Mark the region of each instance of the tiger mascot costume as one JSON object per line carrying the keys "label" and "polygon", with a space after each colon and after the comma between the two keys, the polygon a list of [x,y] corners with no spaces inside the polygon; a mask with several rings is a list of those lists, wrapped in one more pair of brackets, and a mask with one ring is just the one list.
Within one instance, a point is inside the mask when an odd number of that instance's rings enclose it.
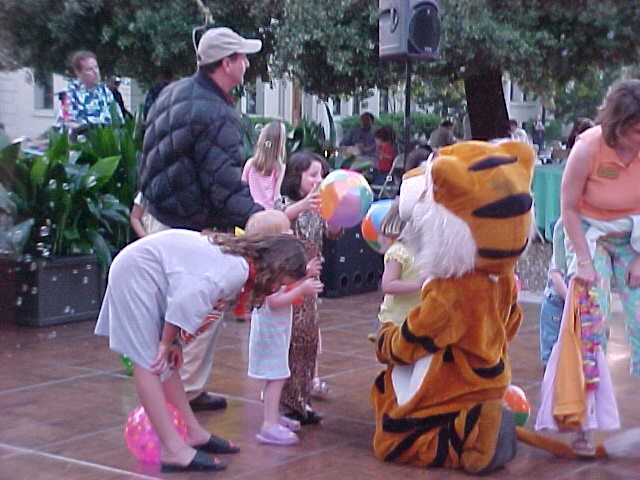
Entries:
{"label": "tiger mascot costume", "polygon": [[523,316],[518,302],[513,268],[526,246],[531,220],[532,199],[530,191],[534,162],[533,150],[521,142],[508,142],[497,144],[469,141],[440,149],[434,161],[418,170],[419,174],[403,181],[400,196],[400,214],[408,220],[401,239],[414,253],[416,262],[427,279],[421,291],[421,304],[411,311],[402,326],[383,324],[377,337],[377,359],[388,367],[375,380],[371,393],[375,413],[374,454],[381,460],[424,467],[463,468],[467,473],[484,474],[504,465],[515,456],[517,438],[561,456],[576,458],[568,445],[519,428],[517,435],[513,414],[503,409],[502,398],[511,378],[508,344],[518,330]]}

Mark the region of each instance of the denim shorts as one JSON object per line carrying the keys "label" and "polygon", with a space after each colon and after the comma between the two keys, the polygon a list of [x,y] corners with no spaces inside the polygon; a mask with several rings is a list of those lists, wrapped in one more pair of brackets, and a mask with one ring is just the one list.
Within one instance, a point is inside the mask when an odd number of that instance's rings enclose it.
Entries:
{"label": "denim shorts", "polygon": [[539,320],[540,355],[542,364],[546,366],[552,349],[558,338],[564,305],[564,299],[558,295],[546,295],[542,301]]}

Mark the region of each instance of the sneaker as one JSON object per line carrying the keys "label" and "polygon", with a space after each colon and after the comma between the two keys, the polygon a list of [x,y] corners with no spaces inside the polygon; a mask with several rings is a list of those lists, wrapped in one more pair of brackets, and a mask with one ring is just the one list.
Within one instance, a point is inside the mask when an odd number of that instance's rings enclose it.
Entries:
{"label": "sneaker", "polygon": [[255,437],[260,443],[285,446],[295,444],[299,442],[298,436],[293,432],[287,428],[279,424],[278,425],[268,426],[269,427],[262,426],[259,433]]}
{"label": "sneaker", "polygon": [[290,418],[286,416],[282,415],[279,419],[279,424],[285,427],[290,430],[290,431],[295,432],[299,431],[301,428],[301,423],[297,420]]}
{"label": "sneaker", "polygon": [[329,393],[330,389],[326,381],[322,381],[319,377],[315,377],[313,380],[311,389],[310,394],[313,398],[325,398]]}

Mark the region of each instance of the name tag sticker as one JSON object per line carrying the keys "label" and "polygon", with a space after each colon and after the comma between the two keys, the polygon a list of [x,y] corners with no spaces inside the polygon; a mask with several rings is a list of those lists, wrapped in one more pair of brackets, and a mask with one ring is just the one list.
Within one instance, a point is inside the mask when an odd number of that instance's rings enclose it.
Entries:
{"label": "name tag sticker", "polygon": [[604,178],[614,179],[619,177],[620,172],[616,167],[608,165],[600,165],[597,170],[597,176]]}

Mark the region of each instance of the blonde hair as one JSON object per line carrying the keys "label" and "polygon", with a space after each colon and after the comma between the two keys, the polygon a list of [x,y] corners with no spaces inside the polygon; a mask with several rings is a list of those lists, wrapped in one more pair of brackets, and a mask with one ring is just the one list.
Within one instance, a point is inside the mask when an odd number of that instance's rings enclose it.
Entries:
{"label": "blonde hair", "polygon": [[286,152],[286,130],[284,124],[278,121],[273,121],[264,126],[260,133],[256,146],[253,158],[253,165],[262,175],[269,175],[275,170],[280,172],[284,168]]}
{"label": "blonde hair", "polygon": [[380,231],[385,237],[392,239],[397,239],[402,232],[407,222],[401,219],[399,211],[399,197],[396,197],[392,203],[388,211],[381,222]]}
{"label": "blonde hair", "polygon": [[254,214],[248,219],[245,230],[246,234],[277,234],[288,233],[291,228],[290,220],[289,219],[284,212],[277,210],[264,210]]}

